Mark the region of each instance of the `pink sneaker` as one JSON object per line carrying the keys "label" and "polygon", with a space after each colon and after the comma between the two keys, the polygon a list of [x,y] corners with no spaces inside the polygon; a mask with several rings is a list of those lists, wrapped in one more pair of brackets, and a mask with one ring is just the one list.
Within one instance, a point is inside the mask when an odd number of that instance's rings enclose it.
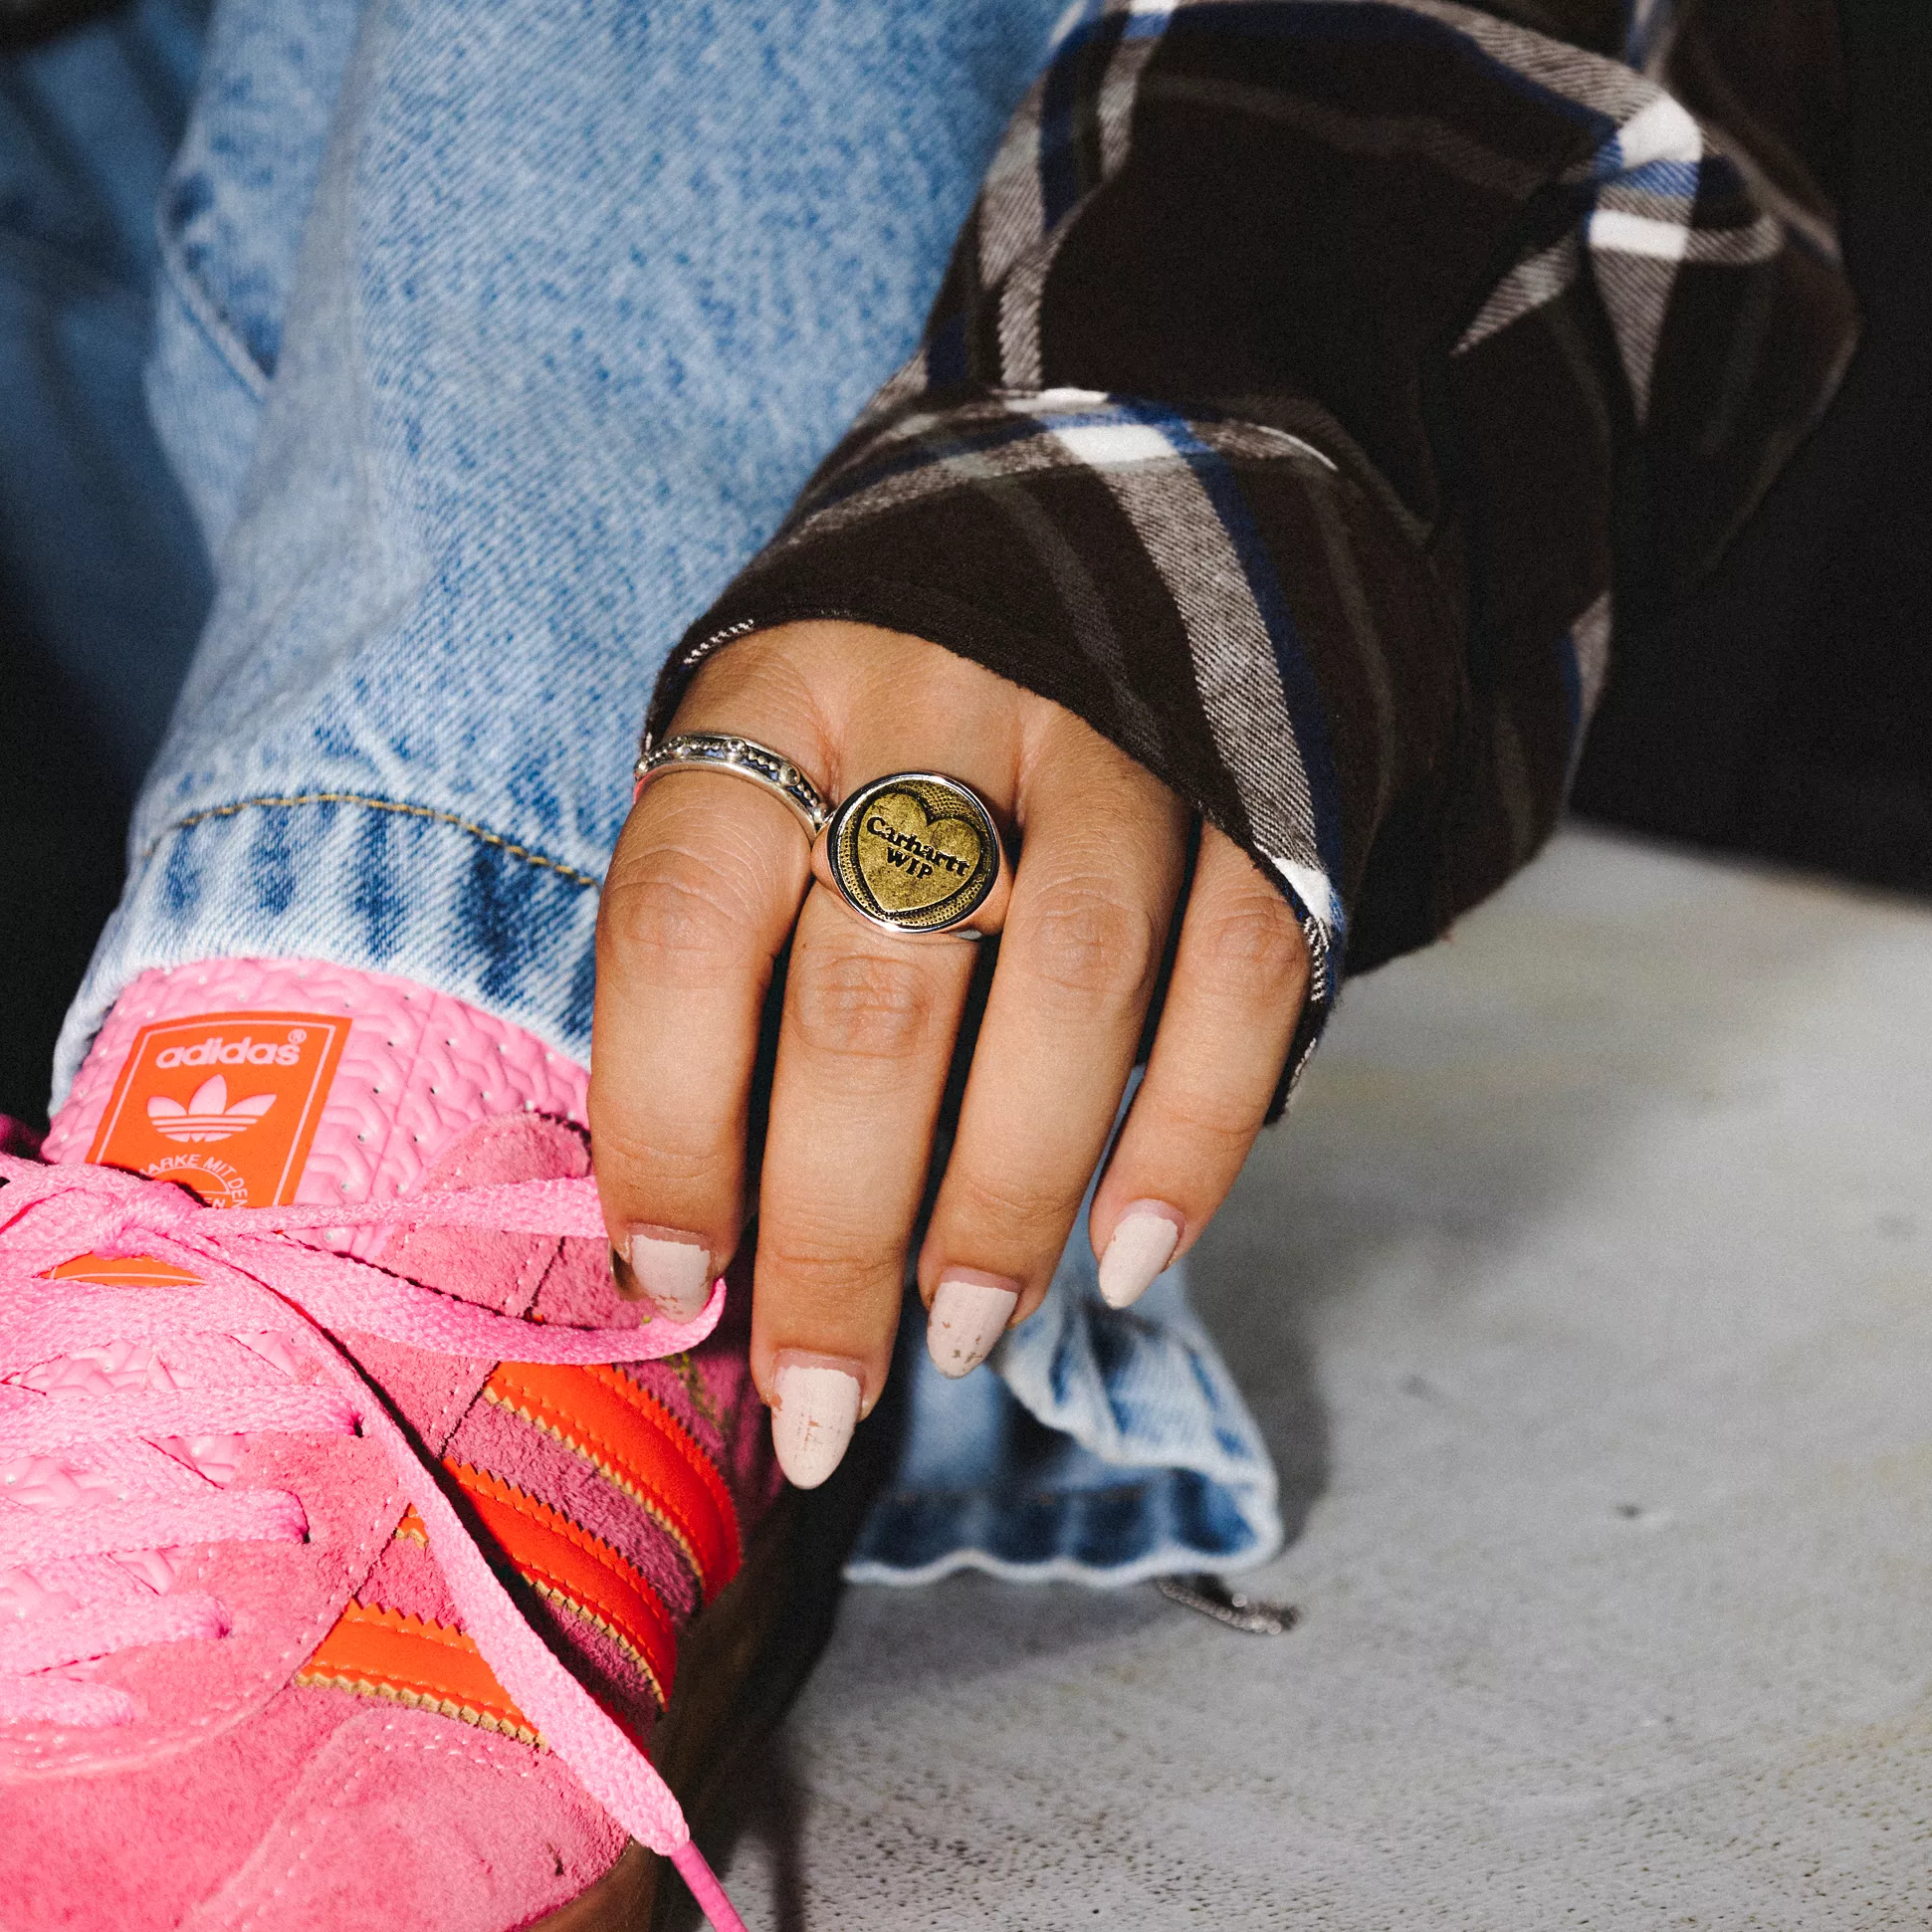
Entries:
{"label": "pink sneaker", "polygon": [[736,1754],[779,1714],[823,1637],[854,1503],[781,1490],[747,1362],[746,1294],[717,1292],[698,1321],[674,1325],[615,1295],[582,1134],[584,1074],[526,1033],[410,982],[302,963],[223,962],[142,976],[119,1000],[35,1163],[0,1156],[0,1921],[11,1932],[63,1927],[471,1932],[648,1922],[661,1852],[679,1866],[717,1926],[740,1923],[692,1843],[677,1800],[705,1815],[728,1796]]}

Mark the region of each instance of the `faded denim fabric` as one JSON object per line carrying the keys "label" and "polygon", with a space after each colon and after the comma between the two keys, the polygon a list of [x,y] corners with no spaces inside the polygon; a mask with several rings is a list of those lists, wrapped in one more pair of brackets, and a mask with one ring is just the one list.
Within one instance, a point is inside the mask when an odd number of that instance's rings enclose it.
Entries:
{"label": "faded denim fabric", "polygon": [[[315,957],[431,982],[588,1059],[596,886],[629,804],[629,765],[651,682],[668,647],[772,531],[809,471],[883,377],[909,353],[1003,122],[1040,66],[1060,0],[779,0],[767,5],[653,5],[634,0],[230,0],[215,11],[192,119],[160,200],[161,269],[149,406],[217,565],[215,607],[133,821],[130,882],[65,1031],[56,1087],[63,1090],[115,994],[138,971],[218,955]],[[1279,1541],[1272,1470],[1231,1380],[1171,1279],[1129,1315],[1104,1310],[1081,1234],[1044,1313],[1001,1347],[999,1374],[953,1387],[913,1353],[913,1430],[902,1478],[871,1523],[854,1574],[906,1580],[965,1565],[1103,1581],[1265,1558]]]}
{"label": "faded denim fabric", "polygon": [[988,1360],[992,1372],[950,1381],[933,1365],[924,1343],[924,1310],[909,1298],[893,1373],[909,1384],[910,1426],[895,1477],[876,1501],[846,1573],[855,1581],[918,1584],[966,1567],[1021,1581],[1065,1580],[1110,1585],[1204,1569],[1234,1570],[1267,1560],[1282,1544],[1277,1471],[1219,1353],[1186,1302],[1184,1260],[1172,1267],[1128,1310],[1113,1310],[1100,1298],[1097,1261],[1084,1231],[1092,1187],[1041,1309],[1002,1339]]}

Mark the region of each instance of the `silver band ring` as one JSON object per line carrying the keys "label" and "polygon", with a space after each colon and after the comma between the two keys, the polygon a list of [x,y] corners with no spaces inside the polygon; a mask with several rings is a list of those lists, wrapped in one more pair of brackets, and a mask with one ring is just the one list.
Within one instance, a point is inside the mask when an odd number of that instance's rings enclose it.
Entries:
{"label": "silver band ring", "polygon": [[997,929],[1004,902],[1004,867],[1000,836],[991,814],[977,794],[956,779],[932,772],[898,772],[872,780],[840,802],[826,830],[826,868],[839,895],[852,910],[872,924],[904,936],[945,935],[972,940]]}
{"label": "silver band ring", "polygon": [[633,771],[639,793],[653,779],[678,770],[712,771],[753,782],[782,800],[803,823],[809,838],[815,841],[832,816],[831,806],[816,786],[793,762],[766,747],[734,734],[686,733],[673,736],[640,757]]}

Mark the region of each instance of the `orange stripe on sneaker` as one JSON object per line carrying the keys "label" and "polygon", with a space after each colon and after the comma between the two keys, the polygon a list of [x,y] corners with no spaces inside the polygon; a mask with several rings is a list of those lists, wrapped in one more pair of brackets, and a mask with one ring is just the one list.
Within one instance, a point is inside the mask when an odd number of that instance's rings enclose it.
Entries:
{"label": "orange stripe on sneaker", "polygon": [[738,1572],[742,1553],[740,1526],[731,1493],[716,1466],[669,1408],[625,1375],[611,1368],[504,1363],[492,1374],[483,1391],[486,1398],[514,1411],[560,1440],[658,1517],[679,1541],[697,1576],[704,1601],[710,1603]]}
{"label": "orange stripe on sneaker", "polygon": [[90,1253],[73,1258],[47,1271],[46,1278],[57,1280],[79,1279],[95,1285],[139,1287],[199,1285],[202,1277],[146,1255],[108,1259]]}
{"label": "orange stripe on sneaker", "polygon": [[666,1705],[676,1666],[676,1632],[669,1614],[647,1578],[616,1551],[555,1510],[500,1478],[466,1464],[448,1461],[444,1464],[472,1502],[483,1525],[521,1575],[539,1592],[593,1622],[617,1641],[645,1675],[661,1709]]}
{"label": "orange stripe on sneaker", "polygon": [[472,1723],[536,1744],[538,1736],[507,1695],[473,1639],[462,1631],[401,1612],[352,1601],[293,1682],[300,1685],[334,1688],[387,1698]]}

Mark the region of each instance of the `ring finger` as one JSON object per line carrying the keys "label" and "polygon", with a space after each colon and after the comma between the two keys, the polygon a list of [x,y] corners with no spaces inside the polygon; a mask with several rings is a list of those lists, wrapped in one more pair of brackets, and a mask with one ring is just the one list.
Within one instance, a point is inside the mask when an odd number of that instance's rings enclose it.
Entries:
{"label": "ring finger", "polygon": [[929,1345],[940,1368],[957,1377],[974,1368],[1009,1322],[1030,1315],[1045,1291],[1116,1117],[1159,971],[1185,859],[1186,814],[1173,794],[1120,751],[1067,717],[1045,734],[1035,779],[1026,788],[1026,842],[955,1141],[923,1250],[919,1278],[930,1309]]}

